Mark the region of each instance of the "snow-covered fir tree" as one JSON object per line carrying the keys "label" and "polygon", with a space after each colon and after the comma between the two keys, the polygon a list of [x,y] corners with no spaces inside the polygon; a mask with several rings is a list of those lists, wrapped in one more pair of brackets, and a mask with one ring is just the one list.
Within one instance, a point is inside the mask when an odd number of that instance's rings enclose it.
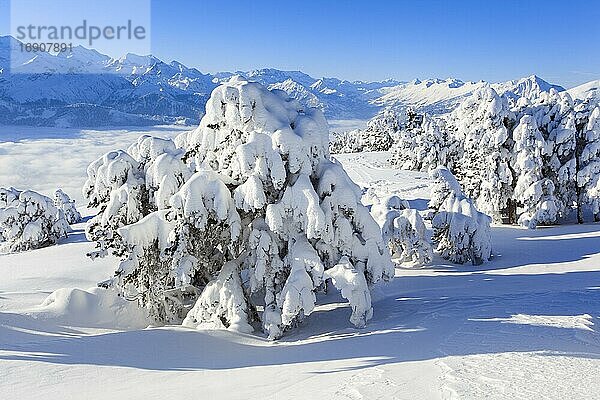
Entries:
{"label": "snow-covered fir tree", "polygon": [[542,157],[542,175],[551,181],[552,185],[545,184],[547,195],[553,196],[553,201],[556,208],[556,219],[564,219],[569,215],[577,201],[576,180],[577,172],[576,149],[576,122],[573,102],[567,92],[557,92],[554,88],[547,92],[543,92],[532,101],[525,99],[519,99],[517,112],[520,121],[523,116],[529,115],[535,120],[535,124],[546,144],[546,150]]}
{"label": "snow-covered fir tree", "polygon": [[514,183],[513,172],[511,168],[511,158],[512,142],[510,131],[515,118],[509,107],[508,100],[500,96],[490,87],[484,87],[465,99],[450,116],[448,123],[453,136],[462,146],[461,153],[453,169],[456,173],[464,189],[467,196],[477,200],[477,205],[486,213],[492,216],[494,220],[514,219],[514,204],[511,200]]}
{"label": "snow-covered fir tree", "polygon": [[427,115],[413,113],[409,112],[409,122],[396,133],[394,144],[391,149],[392,155],[390,161],[392,165],[396,165],[400,168],[406,170],[427,171],[438,166],[449,166],[453,165],[456,144],[449,137],[441,119],[435,119]]}
{"label": "snow-covered fir tree", "polygon": [[55,207],[52,199],[31,190],[20,191],[13,188],[0,188],[0,252],[16,252],[34,249],[56,244],[60,238],[66,237],[71,230],[62,210]]}
{"label": "snow-covered fir tree", "polygon": [[365,129],[358,129],[343,133],[335,133],[332,137],[328,146],[332,154],[361,152],[364,151],[386,151],[391,148],[395,140],[395,136],[401,126],[406,123],[406,113],[403,111],[397,111],[387,108],[369,120]]}
{"label": "snow-covered fir tree", "polygon": [[363,150],[362,144],[360,139],[361,135],[361,130],[357,129],[346,132],[336,133],[332,133],[329,144],[329,149],[331,154],[352,153],[356,153]]}
{"label": "snow-covered fir tree", "polygon": [[81,219],[81,214],[77,210],[75,205],[75,201],[70,199],[70,198],[65,192],[60,189],[57,189],[54,196],[54,206],[63,211],[66,220],[69,224],[73,224],[78,223]]}
{"label": "snow-covered fir tree", "polygon": [[361,132],[360,140],[363,148],[367,151],[388,151],[392,145],[394,140],[393,138],[404,122],[406,118],[404,113],[400,111],[397,111],[387,108],[367,122],[367,128]]}
{"label": "snow-covered fir tree", "polygon": [[372,206],[371,211],[372,214],[381,227],[383,238],[387,245],[393,258],[401,263],[412,266],[423,266],[431,261],[431,246],[426,237],[426,230],[425,225],[418,211],[410,208],[408,203],[396,196],[388,196]]}
{"label": "snow-covered fir tree", "polygon": [[539,129],[535,117],[526,114],[521,119],[514,131],[514,135],[516,158],[515,168],[518,174],[514,195],[514,199],[522,210],[518,220],[519,224],[531,228],[541,224],[553,224],[558,217],[557,201],[554,195],[554,183],[544,175],[544,159],[551,151],[551,146],[548,145]]}
{"label": "snow-covered fir tree", "polygon": [[88,222],[86,229],[86,235],[90,241],[95,241],[97,250],[89,254],[94,258],[106,255],[110,249],[119,256],[124,250],[117,232],[118,228],[137,222],[153,211],[166,208],[171,197],[192,173],[191,168],[183,162],[184,151],[178,148],[172,140],[143,135],[125,151],[120,150],[107,153],[92,163],[87,170],[88,177],[83,190],[84,197],[88,200],[88,206],[100,209],[98,215]]}
{"label": "snow-covered fir tree", "polygon": [[429,207],[431,211],[432,226],[434,230],[433,240],[436,245],[436,249],[442,257],[456,263],[464,263],[469,261],[475,266],[491,259],[491,233],[490,228],[491,218],[487,215],[478,211],[470,198],[466,197],[456,179],[449,170],[444,167],[439,167],[431,172],[431,176],[434,181]]}
{"label": "snow-covered fir tree", "polygon": [[593,214],[595,222],[600,222],[600,105],[589,100],[589,99],[577,107],[577,116],[576,123],[579,141],[577,155],[578,220],[580,223],[583,222],[583,205],[587,205]]}
{"label": "snow-covered fir tree", "polygon": [[[99,171],[105,162],[94,163],[88,170],[92,183],[86,186],[92,200],[100,192],[110,200],[126,185],[144,190],[124,190],[142,200],[130,222],[123,218],[114,226],[125,251],[125,258],[110,283],[129,297],[139,299],[156,322],[179,322],[186,313],[185,301],[202,292],[184,322],[190,326],[210,325],[248,331],[258,322],[271,338],[277,338],[300,322],[314,310],[317,293],[327,287],[325,280],[330,278],[352,307],[351,322],[362,327],[372,315],[368,286],[393,277],[394,269],[377,224],[360,201],[361,191],[348,177],[341,165],[329,159],[327,123],[320,111],[305,108],[279,91],[268,91],[259,84],[235,78],[213,91],[200,126],[193,132],[181,135],[174,142],[175,148],[159,150],[160,156],[142,157],[132,148],[115,179],[106,179],[113,184],[107,193],[95,189],[107,187]],[[177,168],[177,173],[152,167],[165,154]],[[130,210],[126,200],[114,208],[118,219]],[[105,206],[100,216],[110,220],[110,207]]]}

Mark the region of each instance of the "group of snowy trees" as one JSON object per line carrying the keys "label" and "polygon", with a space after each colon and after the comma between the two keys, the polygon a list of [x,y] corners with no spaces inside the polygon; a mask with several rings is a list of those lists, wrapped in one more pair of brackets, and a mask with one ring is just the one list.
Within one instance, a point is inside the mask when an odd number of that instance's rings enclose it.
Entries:
{"label": "group of snowy trees", "polygon": [[[318,294],[336,287],[351,306],[350,322],[361,328],[372,316],[370,286],[395,276],[392,259],[418,267],[432,260],[432,250],[422,216],[394,195],[369,209],[361,203],[361,189],[352,182],[340,164],[329,157],[327,124],[320,110],[306,109],[279,90],[270,91],[259,84],[235,78],[213,91],[199,128],[170,140],[143,135],[127,149],[108,152],[89,165],[83,193],[90,206],[98,209],[97,215],[86,224],[86,235],[97,247],[89,256],[95,258],[112,254],[122,258],[113,277],[99,285],[117,290],[124,298],[139,302],[154,323],[180,323],[193,327],[220,327],[249,333],[259,326],[270,338],[277,339],[314,311]],[[452,262],[478,264],[490,258],[489,218],[477,210],[448,169],[440,167],[432,171],[436,184],[430,205],[436,250]],[[60,189],[52,199],[31,191],[11,189],[0,189],[0,250],[14,251],[26,250],[53,244],[70,231],[69,225],[82,220],[71,199]],[[391,147],[391,135],[406,129],[406,136],[424,151],[434,144],[444,151],[436,122],[408,111],[403,119],[388,111],[370,123],[362,143],[370,148]],[[580,150],[589,160],[596,149],[588,146]],[[434,155],[425,165],[436,165],[441,158]],[[582,178],[586,185],[597,185],[597,181]],[[585,166],[591,171],[598,166],[588,161]],[[413,163],[410,168],[424,168]]]}
{"label": "group of snowy trees", "polygon": [[405,124],[390,135],[395,139],[390,162],[404,169],[427,171],[443,165],[454,173],[463,187],[466,196],[473,199],[481,211],[491,216],[496,222],[517,223],[532,228],[541,225],[553,224],[565,219],[575,210],[579,223],[584,222],[584,210],[591,210],[595,221],[600,221],[600,105],[594,101],[574,102],[567,93],[552,89],[533,98],[514,99],[499,95],[490,87],[485,87],[468,97],[451,113],[444,117],[433,118],[426,115],[421,117],[418,124]]}
{"label": "group of snowy trees", "polygon": [[22,191],[12,188],[0,188],[0,252],[17,252],[35,249],[55,244],[61,238],[66,237],[71,230],[69,224],[77,223],[81,218],[69,196],[60,189],[56,191],[54,201],[50,198],[31,190]]}
{"label": "group of snowy trees", "polygon": [[407,122],[408,116],[406,112],[396,112],[390,109],[385,109],[367,123],[366,129],[362,130],[354,130],[349,132],[333,134],[329,144],[329,149],[331,154],[347,153],[353,153],[365,151],[388,151],[396,140],[394,136]]}
{"label": "group of snowy trees", "polygon": [[360,200],[361,192],[338,163],[329,158],[327,124],[320,111],[304,108],[279,90],[269,91],[260,85],[235,78],[213,91],[200,126],[194,131],[182,134],[173,141],[144,136],[126,151],[112,151],[90,165],[84,192],[90,206],[99,208],[99,214],[88,223],[87,236],[98,245],[93,257],[114,253],[123,257],[114,277],[102,285],[117,288],[126,298],[138,300],[156,323],[181,322],[189,326],[217,326],[247,332],[259,326],[272,338],[278,338],[314,311],[318,293],[328,290],[330,281],[349,302],[352,310],[351,323],[362,327],[372,316],[369,286],[392,278],[395,271],[378,225]]}
{"label": "group of snowy trees", "polygon": [[439,166],[448,166],[453,159],[453,155],[456,151],[450,139],[441,119],[436,119],[424,114],[417,114],[414,110],[410,109],[406,111],[406,123],[392,136],[395,140],[390,149],[392,153],[390,160],[391,164],[397,166],[402,169],[422,171],[426,172]]}
{"label": "group of snowy trees", "polygon": [[[445,167],[438,167],[430,171],[431,177],[434,181],[427,219],[431,220],[433,231],[432,241],[436,246],[436,250],[442,258],[461,264],[469,262],[474,265],[478,265],[490,259],[492,255],[491,232],[490,227],[491,217],[477,210],[472,200],[465,195],[460,185],[452,173]],[[383,237],[394,260],[406,266],[422,266],[432,261],[432,249],[426,234],[426,228],[423,220],[418,211],[410,208],[409,203],[393,195],[373,204],[371,208],[372,214],[381,227]]]}

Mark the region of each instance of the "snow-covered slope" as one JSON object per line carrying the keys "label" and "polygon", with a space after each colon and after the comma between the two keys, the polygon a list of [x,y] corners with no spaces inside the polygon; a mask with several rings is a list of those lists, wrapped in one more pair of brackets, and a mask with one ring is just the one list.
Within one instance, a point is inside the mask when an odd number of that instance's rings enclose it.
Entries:
{"label": "snow-covered slope", "polygon": [[562,87],[550,84],[537,76],[533,75],[522,79],[490,84],[484,81],[474,82],[465,82],[451,78],[445,80],[437,79],[430,79],[423,81],[417,80],[393,87],[381,89],[383,95],[375,99],[373,103],[381,106],[394,107],[402,107],[409,106],[422,109],[431,113],[444,113],[450,111],[457,106],[460,101],[482,87],[489,85],[495,89],[500,95],[505,94],[510,97],[533,97],[544,91],[554,88],[560,91],[564,91]]}
{"label": "snow-covered slope", "polygon": [[595,80],[570,89],[569,88],[568,92],[572,97],[577,99],[584,100],[590,97],[594,99],[600,99],[600,80]]}
{"label": "snow-covered slope", "polygon": [[[460,399],[595,399],[600,389],[600,285],[600,233],[596,224],[553,227],[531,231],[512,227],[492,227],[494,260],[479,267],[451,265],[438,258],[425,269],[396,269],[396,278],[377,293],[374,318],[365,329],[348,328],[349,306],[339,297],[329,295],[297,332],[276,344],[258,336],[221,331],[199,331],[176,326],[143,328],[129,304],[91,287],[112,273],[116,260],[111,257],[92,262],[84,256],[94,245],[86,241],[80,224],[72,235],[57,246],[18,254],[0,256],[0,394],[7,399],[91,399],[123,398],[141,400],[187,397],[218,399]],[[70,180],[73,191],[85,174],[85,162],[101,151],[97,141],[111,141],[110,147],[125,147],[136,132],[75,132],[71,130],[43,129],[44,136],[32,129],[27,141],[2,144],[0,162],[0,182],[48,189]],[[389,166],[386,153],[336,155],[353,180],[365,188],[365,200],[395,192],[419,210],[425,209],[431,182],[424,173],[401,171]],[[4,162],[17,166],[26,154],[28,171],[21,175],[5,173]],[[171,137],[176,133],[163,128],[155,133]],[[72,141],[72,149],[57,151]],[[46,173],[34,174],[35,168]]]}

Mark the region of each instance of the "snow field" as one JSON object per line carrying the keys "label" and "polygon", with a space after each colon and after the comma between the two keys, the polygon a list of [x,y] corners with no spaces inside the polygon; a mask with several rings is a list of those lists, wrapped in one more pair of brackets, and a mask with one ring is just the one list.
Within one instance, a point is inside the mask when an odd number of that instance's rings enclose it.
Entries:
{"label": "snow field", "polygon": [[[127,305],[87,290],[111,275],[118,260],[110,257],[92,262],[85,255],[94,245],[86,241],[79,223],[72,234],[56,246],[0,257],[0,351],[0,397],[31,399],[103,399],[107,397],[137,399],[160,399],[190,395],[190,390],[203,398],[231,399],[248,398],[283,399],[311,399],[319,396],[335,399],[384,399],[593,398],[600,390],[600,337],[596,331],[600,315],[600,231],[595,224],[573,225],[529,230],[506,226],[491,226],[494,259],[477,267],[449,264],[435,255],[431,266],[421,269],[396,269],[396,278],[373,293],[373,318],[362,330],[347,323],[351,312],[346,301],[338,295],[323,296],[308,319],[296,331],[275,343],[258,336],[221,331],[205,331],[176,326],[142,329],[132,317],[111,323],[109,316],[125,309]],[[400,171],[387,165],[387,153],[336,155],[354,181],[364,188],[363,200],[366,204],[395,193],[417,210],[425,210],[432,182],[425,173]],[[45,138],[21,144],[24,154],[43,154],[43,148],[58,145]],[[45,176],[30,180],[32,188],[55,187],[65,176],[56,177],[51,168]],[[96,152],[92,133],[75,156]],[[77,288],[89,291],[60,291],[42,307],[49,294],[60,288]],[[66,304],[78,305],[76,312],[65,309]],[[11,155],[5,163],[21,158]],[[61,305],[69,296],[76,300]],[[81,174],[69,179],[85,180]],[[72,198],[79,193],[66,191]],[[112,140],[121,140],[116,132]]]}

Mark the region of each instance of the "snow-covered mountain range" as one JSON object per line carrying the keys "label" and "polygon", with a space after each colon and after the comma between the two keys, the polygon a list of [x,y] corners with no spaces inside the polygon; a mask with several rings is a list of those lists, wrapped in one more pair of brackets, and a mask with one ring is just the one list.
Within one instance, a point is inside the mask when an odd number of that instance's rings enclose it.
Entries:
{"label": "snow-covered mountain range", "polygon": [[[455,79],[430,79],[423,81],[402,82],[394,80],[368,82],[343,80],[335,78],[315,78],[299,71],[284,71],[273,69],[206,74],[175,61],[168,63],[153,56],[126,55],[116,59],[82,47],[75,47],[72,52],[55,55],[47,53],[25,53],[9,50],[21,45],[17,40],[9,36],[0,37],[0,123],[18,125],[91,127],[129,125],[152,125],[169,123],[197,124],[211,91],[221,82],[239,74],[275,89],[283,90],[307,105],[321,108],[329,119],[368,119],[384,107],[416,107],[432,113],[442,113],[453,109],[461,99],[489,82],[465,82]],[[490,84],[501,94],[511,96],[535,94],[553,87],[560,91],[565,89],[548,83],[535,75],[518,80]],[[599,80],[568,91],[576,97],[587,97],[589,93],[598,95]]]}

